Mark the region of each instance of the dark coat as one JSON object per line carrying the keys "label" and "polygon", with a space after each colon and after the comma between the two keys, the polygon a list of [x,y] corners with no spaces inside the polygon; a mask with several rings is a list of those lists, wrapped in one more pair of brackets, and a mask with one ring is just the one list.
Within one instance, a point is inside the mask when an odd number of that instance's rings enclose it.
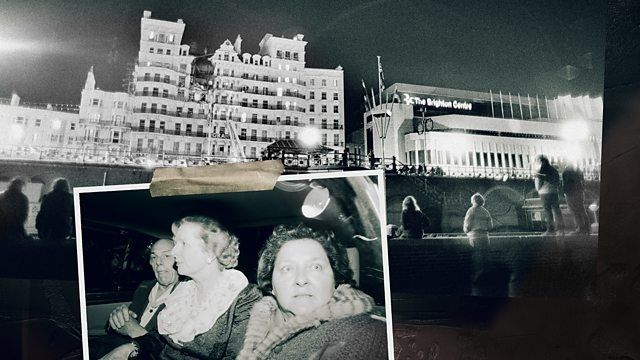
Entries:
{"label": "dark coat", "polygon": [[24,226],[27,220],[29,211],[29,199],[19,190],[9,189],[0,194],[0,230],[0,239],[11,242],[16,242],[26,238],[26,233]]}
{"label": "dark coat", "polygon": [[45,195],[44,195],[39,212],[36,218],[36,226],[40,239],[51,241],[62,241],[72,233],[74,212],[73,201],[73,195],[65,191],[55,190]]}
{"label": "dark coat", "polygon": [[401,214],[401,219],[403,231],[404,232],[403,237],[412,238],[422,238],[424,229],[428,228],[429,224],[429,221],[425,215],[419,210],[414,210],[404,209]]}
{"label": "dark coat", "polygon": [[318,326],[306,329],[294,335],[275,347],[270,353],[268,359],[286,360],[311,359],[321,359],[325,360],[336,359],[368,359],[372,360],[387,359],[387,339],[385,322],[374,319],[369,314],[363,314],[325,322]]}
{"label": "dark coat", "polygon": [[262,294],[255,286],[250,284],[242,290],[226,312],[219,317],[211,329],[204,333],[197,335],[193,341],[180,345],[173,343],[169,337],[160,336],[156,330],[136,339],[140,349],[138,359],[235,359],[242,347],[251,309],[256,302],[262,298]]}

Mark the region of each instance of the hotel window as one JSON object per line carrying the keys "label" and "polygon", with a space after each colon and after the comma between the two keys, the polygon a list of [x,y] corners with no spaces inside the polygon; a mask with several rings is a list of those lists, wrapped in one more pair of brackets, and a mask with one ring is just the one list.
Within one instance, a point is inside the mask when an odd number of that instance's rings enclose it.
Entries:
{"label": "hotel window", "polygon": [[309,124],[311,125],[315,125],[315,120],[314,118],[310,118],[309,120]]}
{"label": "hotel window", "polygon": [[252,114],[252,118],[251,122],[253,123],[257,123],[258,121],[258,115],[256,114]]}
{"label": "hotel window", "polygon": [[75,130],[76,126],[75,127],[75,123],[70,123],[70,130],[73,130],[71,131]]}
{"label": "hotel window", "polygon": [[296,52],[294,52],[293,55],[293,60],[298,61],[299,59],[299,54]]}
{"label": "hotel window", "polygon": [[154,76],[154,80],[152,81],[156,82],[160,82],[160,75],[159,73],[155,73]]}
{"label": "hotel window", "polygon": [[193,116],[193,108],[188,108],[187,111],[187,117],[189,117],[189,118]]}
{"label": "hotel window", "polygon": [[333,129],[339,129],[339,119],[334,119],[333,122]]}
{"label": "hotel window", "polygon": [[198,125],[197,128],[197,134],[198,136],[202,136],[203,135],[204,127],[203,125]]}
{"label": "hotel window", "polygon": [[148,139],[147,146],[147,147],[149,150],[153,150],[154,144],[154,139]]}
{"label": "hotel window", "polygon": [[285,53],[284,58],[286,59],[290,59],[291,55],[290,51],[285,51]]}
{"label": "hotel window", "polygon": [[151,113],[157,113],[157,105],[156,103],[152,103],[151,106]]}
{"label": "hotel window", "polygon": [[224,153],[225,150],[224,145],[220,145],[218,149],[218,150],[220,153]]}
{"label": "hotel window", "polygon": [[285,119],[285,125],[291,125],[291,118],[290,116],[286,116]]}
{"label": "hotel window", "polygon": [[252,107],[257,108],[258,106],[258,101],[257,99],[253,99],[252,102]]}
{"label": "hotel window", "polygon": [[149,73],[145,73],[144,77],[144,81],[150,81],[151,77],[151,74]]}
{"label": "hotel window", "polygon": [[268,134],[266,130],[262,130],[261,135],[262,139],[260,140],[264,141],[267,141]]}
{"label": "hotel window", "polygon": [[174,128],[175,135],[180,135],[181,129],[181,123],[175,123]]}
{"label": "hotel window", "polygon": [[40,119],[36,119],[35,121],[35,125],[36,127],[40,127],[41,125],[42,120]]}
{"label": "hotel window", "polygon": [[247,130],[248,129],[245,128],[241,129],[240,136],[241,139],[246,139],[247,135]]}
{"label": "hotel window", "polygon": [[120,134],[119,131],[114,131],[112,137],[112,143],[119,143]]}
{"label": "hotel window", "polygon": [[144,96],[148,96],[149,94],[149,88],[147,87],[143,87],[142,95]]}
{"label": "hotel window", "polygon": [[334,92],[333,95],[333,100],[337,100],[335,101],[339,100],[339,94],[336,92]]}
{"label": "hotel window", "polygon": [[170,77],[169,75],[165,75],[163,80],[165,84],[166,83],[170,83]]}
{"label": "hotel window", "polygon": [[159,129],[161,133],[164,133],[165,129],[165,121],[160,121],[159,125]]}
{"label": "hotel window", "polygon": [[335,113],[339,113],[339,107],[338,105],[334,105],[333,108],[333,112]]}
{"label": "hotel window", "polygon": [[496,167],[495,153],[494,155],[494,153],[490,153],[490,166],[495,167]]}
{"label": "hotel window", "polygon": [[100,102],[100,100],[98,99],[92,99],[92,106],[99,106]]}
{"label": "hotel window", "polygon": [[250,157],[252,158],[256,158],[257,156],[257,152],[256,147],[251,147],[250,150]]}
{"label": "hotel window", "polygon": [[251,132],[251,140],[253,141],[257,141],[257,131],[256,129],[252,129]]}
{"label": "hotel window", "polygon": [[166,55],[171,55],[171,50],[169,49],[166,50]]}
{"label": "hotel window", "polygon": [[277,50],[276,54],[276,58],[281,59],[282,57],[282,52],[281,50]]}
{"label": "hotel window", "polygon": [[322,119],[321,122],[321,128],[323,129],[327,129],[327,119]]}
{"label": "hotel window", "polygon": [[334,134],[334,146],[339,146],[340,141],[339,134]]}
{"label": "hotel window", "polygon": [[524,168],[523,155],[521,154],[518,155],[519,160],[520,168]]}
{"label": "hotel window", "polygon": [[223,126],[220,127],[220,131],[219,133],[221,137],[224,137],[225,135],[225,127]]}
{"label": "hotel window", "polygon": [[288,140],[289,140],[291,135],[290,131],[285,131],[285,139]]}
{"label": "hotel window", "polygon": [[269,95],[269,91],[267,87],[263,87],[262,94],[265,95]]}
{"label": "hotel window", "polygon": [[180,143],[176,141],[176,142],[173,143],[173,151],[174,153],[178,153],[179,151]]}
{"label": "hotel window", "polygon": [[163,49],[159,48],[157,50],[157,54],[163,54]]}
{"label": "hotel window", "polygon": [[321,100],[327,100],[327,94],[326,92],[322,92],[321,95]]}
{"label": "hotel window", "polygon": [[163,152],[164,150],[164,140],[159,140],[158,143],[158,150],[159,152]]}
{"label": "hotel window", "polygon": [[139,129],[137,130],[141,131],[145,131],[145,120],[139,120]]}
{"label": "hotel window", "polygon": [[143,139],[139,138],[138,140],[137,138],[137,150],[140,151],[142,150],[143,146]]}
{"label": "hotel window", "polygon": [[162,97],[164,98],[168,98],[168,91],[167,89],[163,89],[163,93]]}
{"label": "hotel window", "polygon": [[149,48],[149,53],[154,53],[154,48],[152,47]]}
{"label": "hotel window", "polygon": [[186,154],[190,154],[191,152],[191,143],[187,143],[189,142],[185,143],[185,152]]}
{"label": "hotel window", "polygon": [[179,76],[179,81],[178,86],[183,87],[185,86],[186,77],[184,76]]}
{"label": "hotel window", "polygon": [[322,145],[327,145],[327,134],[325,133],[326,134],[322,134]]}
{"label": "hotel window", "polygon": [[148,40],[153,40],[155,37],[155,32],[153,31],[151,31],[148,36]]}
{"label": "hotel window", "polygon": [[321,107],[321,111],[322,113],[326,113],[327,111],[327,107],[326,105],[322,105]]}
{"label": "hotel window", "polygon": [[196,154],[201,154],[202,152],[202,143],[197,143],[196,145],[196,149],[195,149]]}
{"label": "hotel window", "polygon": [[309,99],[315,99],[315,95],[314,91],[310,91],[309,95]]}
{"label": "hotel window", "polygon": [[516,155],[515,154],[511,154],[511,167],[517,167],[516,159]]}
{"label": "hotel window", "polygon": [[156,97],[159,96],[159,89],[157,88],[153,88],[152,92],[152,96]]}
{"label": "hotel window", "polygon": [[165,104],[161,105],[161,109],[160,113],[163,114],[167,114],[167,105],[163,105]]}
{"label": "hotel window", "polygon": [[314,86],[315,84],[315,80],[314,79],[310,79],[309,81],[311,86]]}
{"label": "hotel window", "polygon": [[339,80],[335,79],[333,81],[333,86],[336,87],[338,86],[338,81]]}
{"label": "hotel window", "polygon": [[165,34],[160,33],[159,35],[158,33],[158,41],[161,42],[165,42]]}
{"label": "hotel window", "polygon": [[262,124],[267,124],[268,122],[268,120],[267,115],[262,115]]}
{"label": "hotel window", "polygon": [[186,129],[185,134],[188,136],[192,135],[192,124],[186,124]]}
{"label": "hotel window", "polygon": [[324,86],[326,86],[327,82],[326,83],[326,79],[322,79],[321,81],[321,85]]}
{"label": "hotel window", "polygon": [[150,120],[149,125],[149,132],[155,132],[155,120]]}

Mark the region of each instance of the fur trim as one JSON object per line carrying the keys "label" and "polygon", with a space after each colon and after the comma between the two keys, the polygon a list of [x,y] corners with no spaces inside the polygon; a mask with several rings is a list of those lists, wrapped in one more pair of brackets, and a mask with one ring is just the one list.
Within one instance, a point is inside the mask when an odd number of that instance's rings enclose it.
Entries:
{"label": "fur trim", "polygon": [[275,320],[276,311],[279,311],[276,300],[272,297],[265,297],[255,304],[252,310],[246,332],[244,345],[237,358],[241,360],[254,360],[267,358],[273,348],[291,338],[301,331],[312,327],[316,327],[325,322],[367,313],[373,309],[374,300],[363,292],[343,283],[335,290],[330,302],[311,313],[290,318],[286,323],[276,327],[272,325]]}

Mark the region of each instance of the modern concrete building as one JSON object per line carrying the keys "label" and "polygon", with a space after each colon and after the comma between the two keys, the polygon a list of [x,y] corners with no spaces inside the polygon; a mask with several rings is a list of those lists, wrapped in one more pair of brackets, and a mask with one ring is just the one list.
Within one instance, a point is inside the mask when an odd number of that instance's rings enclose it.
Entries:
{"label": "modern concrete building", "polygon": [[575,164],[588,173],[588,177],[595,177],[599,174],[602,131],[602,98],[560,96],[553,99],[491,92],[485,93],[407,84],[393,84],[382,97],[392,99],[395,91],[395,101],[376,106],[364,115],[366,122],[366,145],[378,158],[383,156],[382,137],[384,137],[384,156],[388,161],[394,156],[401,164],[426,166],[427,171],[438,168],[448,176],[500,178],[506,174],[527,177],[531,177],[531,166],[536,155],[545,154],[555,164]]}

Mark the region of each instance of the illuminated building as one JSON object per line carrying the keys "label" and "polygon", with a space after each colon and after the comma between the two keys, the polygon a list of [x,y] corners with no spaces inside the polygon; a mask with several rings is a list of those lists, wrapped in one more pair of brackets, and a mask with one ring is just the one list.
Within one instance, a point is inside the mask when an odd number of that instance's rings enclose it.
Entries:
{"label": "illuminated building", "polygon": [[[575,164],[587,173],[589,178],[598,177],[602,134],[602,99],[585,97],[557,97],[553,99],[492,92],[487,93],[405,84],[394,84],[384,91],[383,98],[392,99],[397,88],[397,95],[395,101],[376,106],[373,110],[365,114],[367,145],[378,158],[382,155],[382,140],[380,136],[386,129],[384,153],[388,163],[390,158],[395,157],[401,164],[425,166],[427,171],[437,169],[447,176],[501,178],[505,175],[513,175],[522,178],[530,178],[532,164],[536,155],[544,154],[555,164]],[[384,113],[391,114],[385,118]]]}

